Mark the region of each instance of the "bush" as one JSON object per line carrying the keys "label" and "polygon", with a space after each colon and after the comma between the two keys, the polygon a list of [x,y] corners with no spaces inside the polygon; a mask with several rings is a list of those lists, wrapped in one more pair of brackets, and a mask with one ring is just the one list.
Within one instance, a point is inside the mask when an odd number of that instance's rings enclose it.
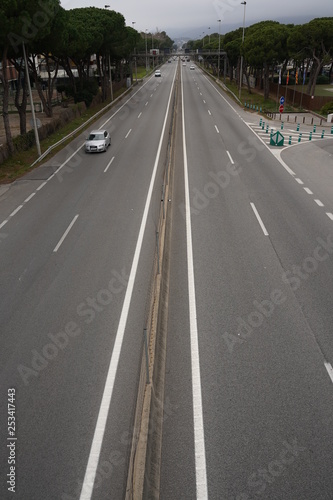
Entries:
{"label": "bush", "polygon": [[86,89],[84,89],[75,93],[74,98],[74,102],[76,103],[83,102],[81,101],[85,102],[87,108],[89,107],[93,99],[94,95]]}
{"label": "bush", "polygon": [[77,79],[77,88],[76,92],[71,84],[65,83],[59,83],[57,86],[57,91],[60,93],[64,92],[67,97],[73,97],[75,103],[84,101],[87,107],[89,107],[92,101],[94,96],[98,94],[99,88],[98,83],[96,79],[90,79],[82,82],[82,85]]}
{"label": "bush", "polygon": [[329,84],[329,77],[324,75],[319,75],[317,78],[316,84],[321,84],[325,85]]}
{"label": "bush", "polygon": [[329,115],[327,114],[333,113],[333,101],[327,103],[321,108],[320,113],[324,115]]}
{"label": "bush", "polygon": [[13,141],[15,147],[17,151],[25,151],[32,147],[35,143],[35,139],[34,130],[30,130],[30,131],[23,135],[20,135],[14,138]]}

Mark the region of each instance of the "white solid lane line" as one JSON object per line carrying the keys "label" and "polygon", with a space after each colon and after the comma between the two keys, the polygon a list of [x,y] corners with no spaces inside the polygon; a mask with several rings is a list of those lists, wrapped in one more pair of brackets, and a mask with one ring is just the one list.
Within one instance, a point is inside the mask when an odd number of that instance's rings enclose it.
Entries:
{"label": "white solid lane line", "polygon": [[181,90],[182,96],[182,119],[183,141],[183,149],[185,192],[186,227],[187,249],[188,273],[189,309],[190,329],[191,351],[192,381],[193,413],[195,455],[196,481],[196,500],[208,500],[208,494],[204,431],[200,366],[198,338],[197,319],[194,272],[192,239],[189,184],[186,145],[186,140],[183,85],[183,80]]}
{"label": "white solid lane line", "polygon": [[263,222],[258,212],[256,207],[255,207],[254,203],[251,202],[250,204],[253,210],[260,225],[264,234],[264,235],[268,236],[269,234],[266,228],[265,227]]}
{"label": "white solid lane line", "polygon": [[61,238],[53,251],[53,252],[57,252],[63,242],[74,224],[79,216],[78,213],[73,219],[69,225],[65,232]]}
{"label": "white solid lane line", "polygon": [[92,496],[97,469],[111,401],[125,331],[138,266],[151,200],[159,161],[169,112],[172,94],[175,82],[175,72],[170,92],[164,121],[152,174],[148,191],[141,223],[126,291],[115,339],[102,398],[87,465],[80,495],[80,500],[90,500]]}

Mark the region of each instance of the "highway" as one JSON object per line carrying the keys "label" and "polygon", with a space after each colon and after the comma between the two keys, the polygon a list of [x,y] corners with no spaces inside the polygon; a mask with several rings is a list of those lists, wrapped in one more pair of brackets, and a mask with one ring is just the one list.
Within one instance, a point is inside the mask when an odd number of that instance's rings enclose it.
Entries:
{"label": "highway", "polygon": [[[170,259],[167,347],[160,485],[160,500],[332,499],[333,493],[333,338],[332,334],[333,248],[333,186],[332,165],[333,141],[326,139],[279,150],[267,146],[249,125],[254,118],[240,108],[196,67],[192,72],[188,64],[180,68],[174,149],[173,182],[169,205],[171,212],[171,241],[167,242]],[[164,171],[177,62],[161,66],[162,77],[145,79],[90,128],[107,128],[113,141],[108,151],[94,156],[82,152],[86,131],[50,159],[10,186],[0,186],[0,288],[1,348],[0,355],[1,414],[0,498],[12,498],[11,474],[18,500],[119,500],[125,497],[143,346],[143,333],[149,300]],[[9,469],[13,458],[16,470]]]}
{"label": "highway", "polygon": [[[176,69],[176,64],[163,67],[163,78],[151,77],[125,97],[90,128],[106,128],[111,134],[112,144],[106,153],[88,155],[82,151],[87,132],[82,134],[54,157],[10,186],[2,186],[0,207],[1,297],[0,305],[1,327],[1,458],[0,498],[51,500],[124,498],[142,353],[143,337],[156,242],[156,229],[161,203],[162,178]],[[7,396],[9,388],[15,390],[15,413],[10,413],[12,427],[7,427]],[[9,457],[14,459],[14,470],[10,470]],[[10,491],[10,475],[16,488]],[[6,443],[13,444],[12,457]]]}
{"label": "highway", "polygon": [[330,500],[333,495],[333,462],[332,458],[333,420],[333,329],[332,293],[333,289],[333,191],[332,160],[333,144],[330,140],[306,144],[286,149],[282,153],[269,149],[250,127],[252,116],[243,112],[224,95],[199,71],[190,71],[188,67],[182,67],[182,110],[178,125],[177,146],[178,165],[175,174],[173,203],[170,288],[164,422],[160,496],[161,500],[186,499],[210,500],[285,499]]}

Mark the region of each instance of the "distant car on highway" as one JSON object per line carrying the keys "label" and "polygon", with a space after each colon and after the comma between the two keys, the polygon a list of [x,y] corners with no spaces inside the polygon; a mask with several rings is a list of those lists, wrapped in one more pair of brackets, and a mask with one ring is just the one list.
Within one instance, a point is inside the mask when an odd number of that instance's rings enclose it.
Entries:
{"label": "distant car on highway", "polygon": [[194,70],[195,68],[194,64],[193,66],[192,64],[190,67],[190,70]]}
{"label": "distant car on highway", "polygon": [[92,130],[89,135],[85,143],[85,153],[92,152],[105,152],[111,144],[111,138],[109,132],[106,130]]}
{"label": "distant car on highway", "polygon": [[161,77],[161,71],[160,70],[156,70],[155,73],[155,77]]}

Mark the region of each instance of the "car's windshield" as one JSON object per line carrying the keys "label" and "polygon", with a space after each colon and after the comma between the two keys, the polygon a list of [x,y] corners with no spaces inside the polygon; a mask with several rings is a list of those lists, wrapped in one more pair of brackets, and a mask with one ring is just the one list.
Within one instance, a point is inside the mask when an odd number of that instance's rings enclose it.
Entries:
{"label": "car's windshield", "polygon": [[102,140],[104,139],[104,135],[102,134],[92,134],[92,132],[89,136],[88,140],[92,141],[93,140]]}

